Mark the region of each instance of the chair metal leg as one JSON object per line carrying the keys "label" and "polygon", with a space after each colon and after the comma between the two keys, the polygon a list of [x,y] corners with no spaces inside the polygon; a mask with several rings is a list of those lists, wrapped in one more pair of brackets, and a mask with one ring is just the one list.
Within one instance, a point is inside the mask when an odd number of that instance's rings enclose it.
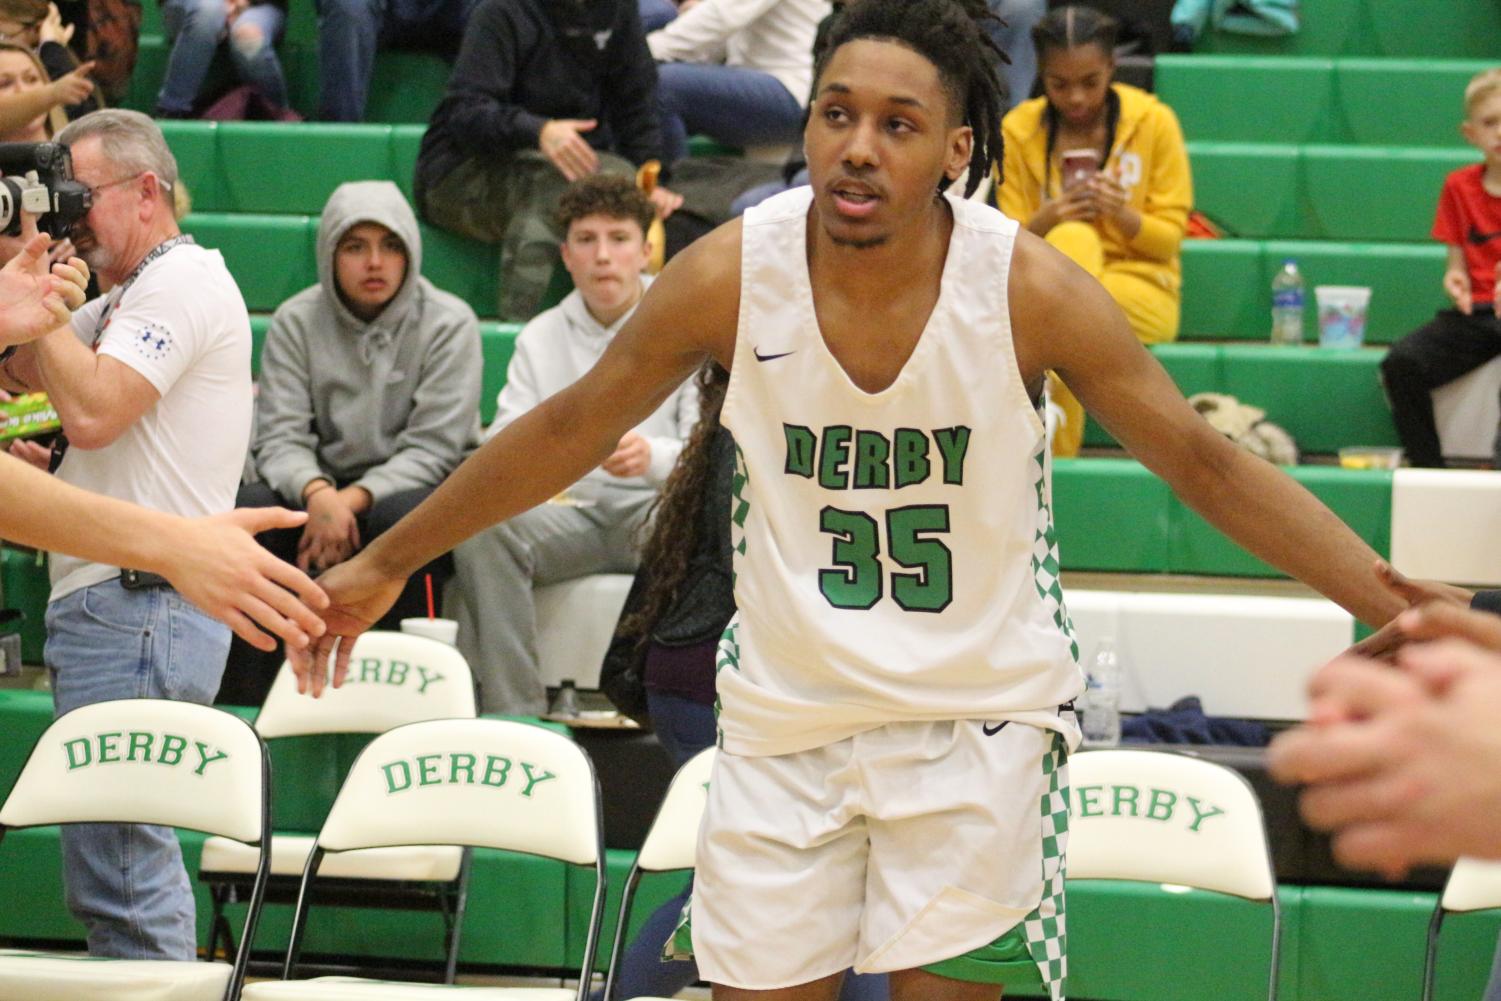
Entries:
{"label": "chair metal leg", "polygon": [[1428,931],[1423,980],[1422,1001],[1432,1001],[1436,975],[1436,962],[1439,936],[1445,913],[1441,904],[1435,907]]}
{"label": "chair metal leg", "polygon": [[641,874],[638,866],[633,865],[623,890],[618,919],[606,973],[603,1001],[612,1001],[613,996],[626,943],[625,943],[630,913]]}
{"label": "chair metal leg", "polygon": [[444,983],[451,985],[455,982],[460,949],[463,922],[466,910],[472,859],[472,849],[466,847],[463,851],[461,866],[456,889],[450,910],[445,896],[444,915],[448,923],[447,934],[447,952]]}

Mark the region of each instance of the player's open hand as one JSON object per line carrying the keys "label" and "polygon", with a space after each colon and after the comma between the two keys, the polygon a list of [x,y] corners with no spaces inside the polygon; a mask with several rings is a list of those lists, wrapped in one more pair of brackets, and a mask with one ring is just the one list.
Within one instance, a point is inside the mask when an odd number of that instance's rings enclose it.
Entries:
{"label": "player's open hand", "polygon": [[[317,581],[327,594],[329,603],[323,614],[326,631],[305,650],[289,650],[288,659],[297,678],[298,692],[319,698],[329,681],[335,687],[341,686],[347,674],[350,655],[356,637],[371,627],[394,604],[404,585],[404,579],[385,576],[364,553],[324,573]],[[332,678],[328,673],[331,657],[333,662]]]}
{"label": "player's open hand", "polygon": [[0,344],[11,345],[33,341],[68,323],[73,309],[83,304],[89,274],[87,265],[79,258],[72,258],[66,263],[52,264],[49,258],[50,237],[37,231],[35,215],[23,212],[21,249],[0,271]]}
{"label": "player's open hand", "polygon": [[325,630],[320,613],[329,601],[320,587],[299,570],[279,560],[255,542],[254,535],[271,529],[296,527],[307,515],[280,508],[251,508],[187,520],[175,534],[160,572],[187,598],[204,611],[230,625],[234,632],[259,650],[275,650],[276,642],[264,629],[284,640],[289,649],[304,648]]}

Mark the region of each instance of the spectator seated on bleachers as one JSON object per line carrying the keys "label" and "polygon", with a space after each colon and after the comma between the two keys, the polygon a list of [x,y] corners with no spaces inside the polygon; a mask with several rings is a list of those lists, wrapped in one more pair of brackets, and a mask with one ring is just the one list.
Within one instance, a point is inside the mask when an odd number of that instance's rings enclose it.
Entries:
{"label": "spectator seated on bleachers", "polygon": [[1013,107],[1031,97],[1037,70],[1036,52],[1031,32],[1037,22],[1046,14],[1047,0],[988,0],[988,6],[998,19],[985,24],[986,29],[1008,60],[1000,68],[1007,90],[1008,107]]}
{"label": "spectator seated on bleachers", "polygon": [[43,0],[0,0],[0,43],[24,48],[36,56],[42,70],[39,82],[50,87],[54,103],[65,108],[63,123],[103,107],[92,78],[95,66],[80,68],[79,59],[68,46],[75,34],[74,26],[63,24],[57,5]]}
{"label": "spectator seated on bleachers", "polygon": [[[275,312],[261,359],[254,455],[261,482],[243,484],[237,506],[281,505],[310,512],[305,527],[266,533],[260,541],[279,556],[315,573],[341,563],[419,503],[454,469],[479,436],[478,407],[482,369],[478,321],[468,305],[421,277],[422,248],[415,216],[394,183],[348,182],[335,190],[323,211],[318,236],[319,283],[293,296]],[[219,701],[259,705],[273,678],[281,656],[264,654],[236,641]],[[389,629],[403,617],[426,614],[424,573],[417,573],[382,624]],[[446,558],[425,568],[438,588],[449,574]]]}
{"label": "spectator seated on bleachers", "polygon": [[814,37],[820,21],[831,11],[830,0],[697,0],[677,15],[670,0],[640,0],[644,17],[665,25],[646,36],[652,54],[659,62],[657,99],[666,156],[671,163],[687,155],[688,134],[704,134],[721,143],[739,147],[792,143],[799,137],[812,78]]}
{"label": "spectator seated on bleachers", "polygon": [[193,116],[212,61],[221,43],[226,43],[238,77],[274,109],[288,106],[287,86],[275,46],[285,27],[287,17],[286,0],[161,0],[162,22],[172,43],[154,114],[160,118],[184,118]]}
{"label": "spectator seated on bleachers", "polygon": [[[1464,94],[1465,118],[1461,126],[1465,139],[1482,153],[1483,161],[1452,172],[1444,183],[1431,236],[1447,246],[1447,265],[1442,285],[1453,306],[1438,312],[1430,322],[1393,344],[1380,368],[1396,426],[1410,465],[1418,467],[1445,467],[1437,429],[1431,391],[1481,366],[1501,353],[1501,332],[1496,323],[1495,292],[1501,261],[1501,194],[1501,134],[1501,68],[1478,73],[1470,82]],[[1501,441],[1498,437],[1497,462],[1501,468]]]}
{"label": "spectator seated on bleachers", "polygon": [[[545,689],[538,666],[533,585],[554,583],[596,573],[629,573],[638,565],[636,535],[697,417],[697,390],[688,384],[674,391],[642,424],[624,436],[613,454],[560,497],[475,535],[453,551],[455,577],[446,595],[445,614],[459,622],[458,645],[479,679],[482,711],[535,715],[545,711]],[[655,213],[651,204],[627,178],[593,177],[573,183],[557,205],[558,226],[565,234],[561,257],[576,287],[559,305],[540,314],[521,331],[488,435],[494,434],[590,370],[634,310],[649,279],[642,275],[651,251],[645,235]]]}
{"label": "spectator seated on bleachers", "polygon": [[327,121],[358,122],[364,118],[377,49],[386,45],[432,50],[451,60],[455,56],[469,20],[477,5],[477,0],[315,0],[318,17],[318,57],[320,76],[320,119]]}
{"label": "spectator seated on bleachers", "polygon": [[[481,0],[466,30],[446,96],[433,114],[416,166],[415,201],[425,220],[463,236],[500,245],[499,319],[519,322],[531,318],[540,307],[551,280],[563,235],[552,218],[559,197],[570,182],[597,173],[631,176],[638,166],[661,157],[660,133],[655,112],[656,71],[643,36],[635,0]],[[664,217],[676,206],[676,195],[659,185],[650,197]]]}
{"label": "spectator seated on bleachers", "polygon": [[[1116,21],[1085,6],[1054,8],[1038,23],[1033,32],[1044,95],[1017,106],[1002,121],[1006,156],[999,202],[1001,210],[1049,242],[1097,278],[1123,310],[1133,331],[1144,344],[1175,340],[1179,330],[1181,295],[1180,247],[1193,199],[1187,152],[1179,123],[1172,109],[1147,92],[1112,81]],[[1067,418],[1053,440],[1054,456],[1078,454],[1085,427],[1084,409],[1060,381],[1050,377],[1048,390]],[[1081,172],[1065,171],[1064,153],[1094,151],[1097,160]]]}
{"label": "spectator seated on bleachers", "polygon": [[57,84],[49,82],[45,69],[33,51],[17,45],[0,42],[0,142],[42,142],[48,140],[67,123],[63,102],[55,98],[60,89]]}

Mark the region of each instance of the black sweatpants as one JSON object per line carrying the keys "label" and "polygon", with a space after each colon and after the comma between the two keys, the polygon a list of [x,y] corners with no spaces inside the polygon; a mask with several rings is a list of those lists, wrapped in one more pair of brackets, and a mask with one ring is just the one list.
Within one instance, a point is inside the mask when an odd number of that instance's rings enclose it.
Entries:
{"label": "black sweatpants", "polygon": [[1438,311],[1433,320],[1393,344],[1381,365],[1382,378],[1398,434],[1412,467],[1445,467],[1430,392],[1480,367],[1501,354],[1501,328],[1490,304],[1477,305],[1471,316],[1452,309]]}

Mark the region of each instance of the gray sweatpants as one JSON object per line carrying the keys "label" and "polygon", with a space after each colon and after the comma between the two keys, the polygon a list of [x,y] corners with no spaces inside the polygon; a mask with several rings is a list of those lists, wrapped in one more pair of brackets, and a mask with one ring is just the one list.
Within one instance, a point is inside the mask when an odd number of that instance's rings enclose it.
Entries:
{"label": "gray sweatpants", "polygon": [[526,715],[542,714],[546,709],[546,691],[539,672],[533,588],[598,573],[630,573],[640,561],[634,538],[656,494],[643,488],[590,490],[581,506],[547,503],[475,535],[452,552],[456,572],[445,593],[444,614],[458,622],[458,648],[468,660],[480,684],[481,712]]}

